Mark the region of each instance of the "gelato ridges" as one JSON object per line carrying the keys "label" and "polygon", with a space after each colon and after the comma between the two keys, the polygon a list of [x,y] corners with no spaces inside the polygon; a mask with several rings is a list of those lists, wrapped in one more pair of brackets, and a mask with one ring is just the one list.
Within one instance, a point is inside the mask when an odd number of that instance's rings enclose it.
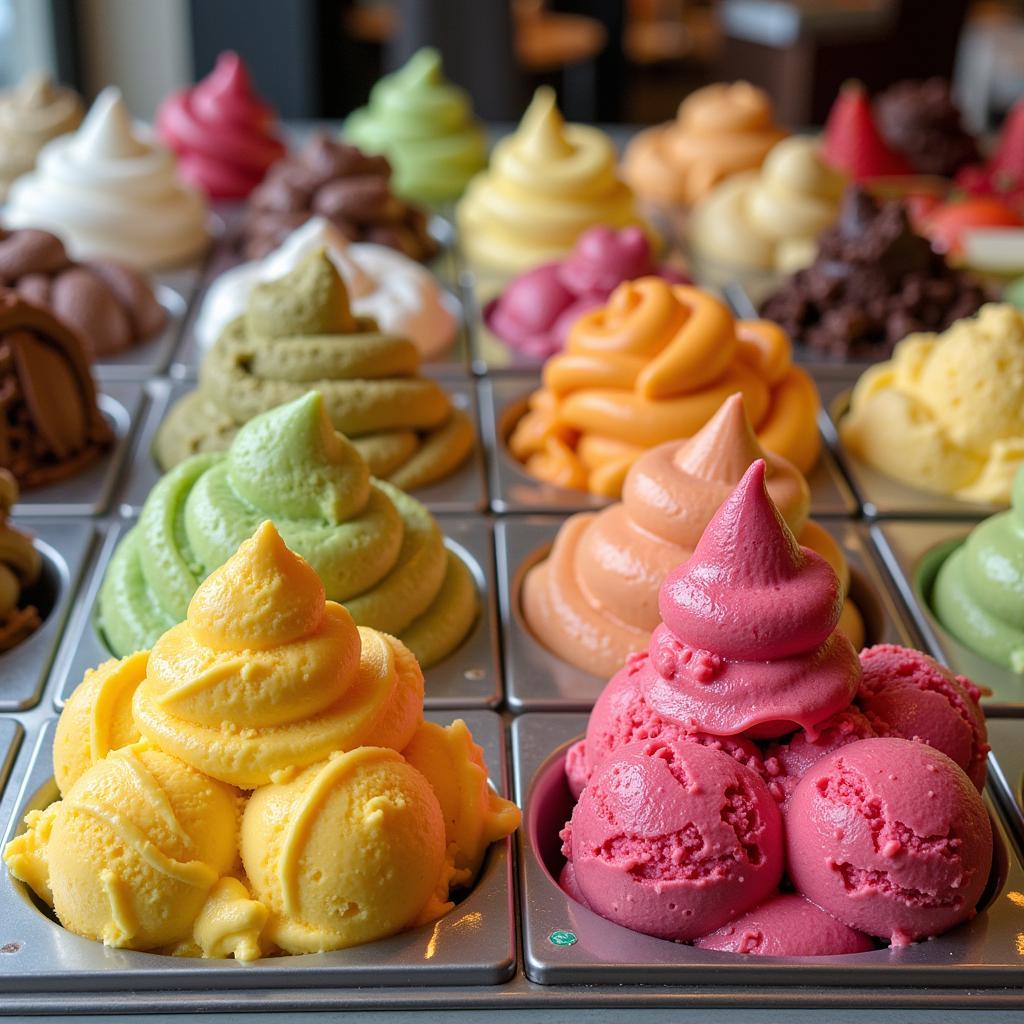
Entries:
{"label": "gelato ridges", "polygon": [[42,624],[38,608],[25,601],[25,590],[38,581],[42,568],[42,557],[29,535],[17,529],[8,520],[18,497],[17,481],[9,471],[0,468],[0,653],[10,650],[33,633]]}

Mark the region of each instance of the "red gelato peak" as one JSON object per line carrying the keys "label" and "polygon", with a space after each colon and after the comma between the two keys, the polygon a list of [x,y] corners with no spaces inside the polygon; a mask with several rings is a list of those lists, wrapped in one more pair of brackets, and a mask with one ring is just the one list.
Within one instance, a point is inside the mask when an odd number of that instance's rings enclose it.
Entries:
{"label": "red gelato peak", "polygon": [[863,85],[856,80],[843,85],[830,111],[824,133],[823,156],[828,163],[857,181],[880,177],[911,174],[911,169],[907,161],[886,144],[875,122],[871,104]]}
{"label": "red gelato peak", "polygon": [[200,85],[212,92],[247,95],[252,93],[251,80],[246,67],[239,55],[234,50],[223,51],[218,57],[214,68]]}
{"label": "red gelato peak", "polygon": [[1005,175],[1009,180],[1015,183],[1024,182],[1024,97],[1016,102],[1007,117],[1001,132],[998,145],[990,165],[992,173]]}

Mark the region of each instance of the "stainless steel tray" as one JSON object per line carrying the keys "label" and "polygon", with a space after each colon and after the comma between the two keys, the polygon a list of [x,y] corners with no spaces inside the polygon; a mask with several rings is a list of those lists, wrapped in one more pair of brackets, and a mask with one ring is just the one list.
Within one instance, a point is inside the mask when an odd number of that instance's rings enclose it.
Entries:
{"label": "stainless steel tray", "polygon": [[108,508],[141,413],[143,402],[143,391],[141,382],[109,381],[99,385],[98,406],[112,427],[116,439],[111,448],[79,473],[51,484],[25,491],[14,509],[16,516],[86,516],[103,514]]}
{"label": "stainless steel tray", "polygon": [[23,735],[23,729],[19,722],[8,718],[0,718],[0,796],[2,796]]}
{"label": "stainless steel tray", "polygon": [[[475,385],[467,379],[444,380],[444,386],[456,407],[467,413],[478,430],[473,452],[465,462],[448,477],[411,493],[434,513],[451,512],[477,512],[487,508],[487,496],[483,446],[480,440]],[[138,513],[150,491],[162,474],[152,454],[156,433],[170,406],[179,398],[196,387],[195,379],[170,380],[162,378],[151,381],[147,388],[149,402],[145,417],[138,430],[129,465],[117,494],[117,506],[124,515]]]}
{"label": "stainless steel tray", "polygon": [[[607,682],[566,662],[543,646],[533,635],[521,611],[521,585],[526,572],[546,556],[563,519],[551,517],[531,516],[499,519],[495,526],[499,597],[505,665],[504,674],[508,706],[515,711],[576,710],[591,708]],[[820,519],[819,523],[840,545],[851,568],[851,593],[864,617],[868,644],[888,642],[906,645],[913,637],[875,564],[862,525],[846,520]]]}
{"label": "stainless steel tray", "polygon": [[[490,523],[484,518],[438,518],[449,549],[464,561],[476,581],[480,610],[475,623],[461,645],[445,659],[425,671],[426,694],[425,705],[431,709],[481,708],[499,706],[503,696],[497,622],[497,602],[495,597],[493,543]],[[117,544],[134,524],[134,519],[111,523],[106,527],[102,544],[76,606],[76,613],[66,631],[67,641],[61,648],[53,673],[56,680],[55,704],[58,710],[89,669],[95,667],[113,656],[103,639],[96,620],[98,595],[107,566]]]}
{"label": "stainless steel tray", "polygon": [[916,489],[885,476],[857,459],[843,447],[838,432],[838,424],[849,409],[850,393],[853,382],[845,377],[816,376],[829,422],[823,428],[828,439],[861,504],[865,516],[869,518],[975,518],[991,514],[1006,507],[968,502]]}
{"label": "stainless steel tray", "polygon": [[930,594],[935,576],[944,558],[969,533],[969,524],[952,521],[884,521],[871,527],[871,537],[909,613],[921,642],[935,657],[953,670],[992,690],[992,695],[983,697],[982,703],[988,715],[1024,716],[1024,678],[968,649],[945,630],[930,610]]}
{"label": "stainless steel tray", "polygon": [[997,813],[992,815],[996,854],[987,908],[971,921],[939,938],[906,947],[833,957],[763,958],[707,951],[642,935],[606,921],[565,895],[553,877],[561,862],[557,833],[571,813],[572,802],[564,777],[564,756],[569,743],[585,732],[586,715],[529,714],[516,719],[512,726],[515,793],[525,813],[519,840],[519,868],[525,973],[532,981],[547,985],[577,985],[591,983],[702,985],[740,984],[778,987],[817,985],[841,988],[903,986],[964,986],[976,990],[992,987],[1019,986],[1024,962],[1024,947],[1018,941],[1021,923],[1020,893],[1024,890],[1024,869]]}
{"label": "stainless steel tray", "polygon": [[[177,958],[110,948],[65,931],[6,870],[0,878],[0,947],[11,952],[0,957],[0,985],[5,993],[53,993],[65,991],[120,992],[154,989],[200,992],[236,987],[294,989],[314,987],[497,985],[511,977],[516,963],[511,838],[492,845],[476,886],[450,914],[436,922],[387,939],[343,951],[315,955],[268,958],[249,964],[228,960]],[[21,785],[10,784],[0,804],[0,820],[5,824],[4,845],[19,830],[26,811],[49,804],[57,795],[52,775],[53,718],[35,727],[18,760],[15,777]],[[462,715],[485,752],[496,789],[505,794],[506,760],[502,722],[493,712],[479,711]],[[453,716],[442,714],[428,717],[446,723]]]}
{"label": "stainless steel tray", "polygon": [[43,619],[41,626],[21,643],[0,656],[0,711],[26,710],[38,704],[69,614],[77,594],[81,577],[96,536],[95,525],[90,521],[18,519],[17,525],[32,534],[43,561],[41,577],[27,596],[26,603],[35,603]]}
{"label": "stainless steel tray", "polygon": [[[539,481],[530,476],[508,450],[507,439],[525,410],[528,397],[541,383],[538,375],[510,375],[482,380],[479,384],[481,422],[489,455],[491,509],[499,513],[566,513],[600,508],[610,502],[584,491],[559,487]],[[812,515],[853,515],[858,507],[853,495],[827,447],[823,445],[820,459],[807,478],[811,491]]]}
{"label": "stainless steel tray", "polygon": [[121,353],[100,358],[94,364],[97,376],[100,380],[131,379],[145,380],[165,371],[179,339],[186,315],[187,305],[185,299],[176,291],[165,285],[156,285],[156,296],[168,314],[167,324],[160,334],[140,345],[136,345]]}
{"label": "stainless steel tray", "polygon": [[992,749],[992,755],[989,759],[989,776],[990,788],[997,794],[1012,832],[1018,844],[1018,855],[1024,855],[1024,723],[1016,719],[990,719],[988,723],[988,736]]}

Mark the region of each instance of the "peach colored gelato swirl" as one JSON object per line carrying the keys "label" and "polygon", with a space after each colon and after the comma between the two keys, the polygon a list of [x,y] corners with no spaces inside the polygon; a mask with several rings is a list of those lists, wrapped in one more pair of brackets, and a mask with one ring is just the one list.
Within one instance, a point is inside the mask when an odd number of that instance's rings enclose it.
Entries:
{"label": "peach colored gelato swirl", "polygon": [[714,516],[690,559],[667,577],[658,601],[663,622],[653,633],[641,683],[646,701],[658,715],[723,736],[743,733],[752,738],[770,738],[794,731],[794,723],[813,733],[816,724],[848,706],[857,690],[861,673],[854,647],[838,627],[843,595],[838,578],[823,558],[798,544],[769,497],[765,484],[766,463],[760,459],[751,466],[732,495]]}
{"label": "peach colored gelato swirl", "polygon": [[[596,676],[607,677],[618,671],[630,654],[647,649],[651,633],[659,625],[658,592],[669,573],[691,556],[709,522],[754,460],[765,457],[767,490],[783,518],[802,545],[818,552],[831,566],[846,594],[850,573],[841,549],[821,527],[809,520],[809,487],[800,472],[783,457],[763,453],[745,415],[740,395],[729,397],[718,412],[692,439],[663,444],[640,456],[626,477],[622,501],[599,512],[575,515],[561,527],[549,557],[529,573],[523,584],[523,612],[532,631],[552,652]],[[863,626],[857,609],[847,601],[841,626],[858,649],[863,641]]]}
{"label": "peach colored gelato swirl", "polygon": [[627,147],[623,168],[624,177],[640,198],[659,204],[693,204],[707,195],[714,186],[731,174],[758,168],[771,148],[787,134],[775,121],[771,100],[766,93],[747,82],[717,83],[698,90],[682,101],[675,120],[640,132]]}
{"label": "peach colored gelato swirl", "polygon": [[531,475],[553,484],[588,490],[601,496],[618,497],[627,471],[643,450],[695,434],[730,395],[739,392],[761,444],[806,472],[816,463],[820,447],[816,423],[819,401],[815,385],[804,371],[792,365],[790,340],[778,326],[767,321],[736,321],[722,302],[700,289],[649,277],[622,284],[605,305],[580,317],[570,332],[565,352],[545,363],[542,388],[530,398],[530,408],[509,439],[510,448]]}

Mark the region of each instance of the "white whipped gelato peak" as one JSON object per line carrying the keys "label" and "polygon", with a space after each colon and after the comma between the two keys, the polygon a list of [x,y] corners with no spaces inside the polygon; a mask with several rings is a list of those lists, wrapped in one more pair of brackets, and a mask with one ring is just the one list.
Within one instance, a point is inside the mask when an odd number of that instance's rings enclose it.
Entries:
{"label": "white whipped gelato peak", "polygon": [[74,137],[70,148],[82,159],[124,160],[147,155],[155,144],[148,145],[136,136],[133,121],[119,89],[114,86],[108,86],[98,95],[81,126]]}

